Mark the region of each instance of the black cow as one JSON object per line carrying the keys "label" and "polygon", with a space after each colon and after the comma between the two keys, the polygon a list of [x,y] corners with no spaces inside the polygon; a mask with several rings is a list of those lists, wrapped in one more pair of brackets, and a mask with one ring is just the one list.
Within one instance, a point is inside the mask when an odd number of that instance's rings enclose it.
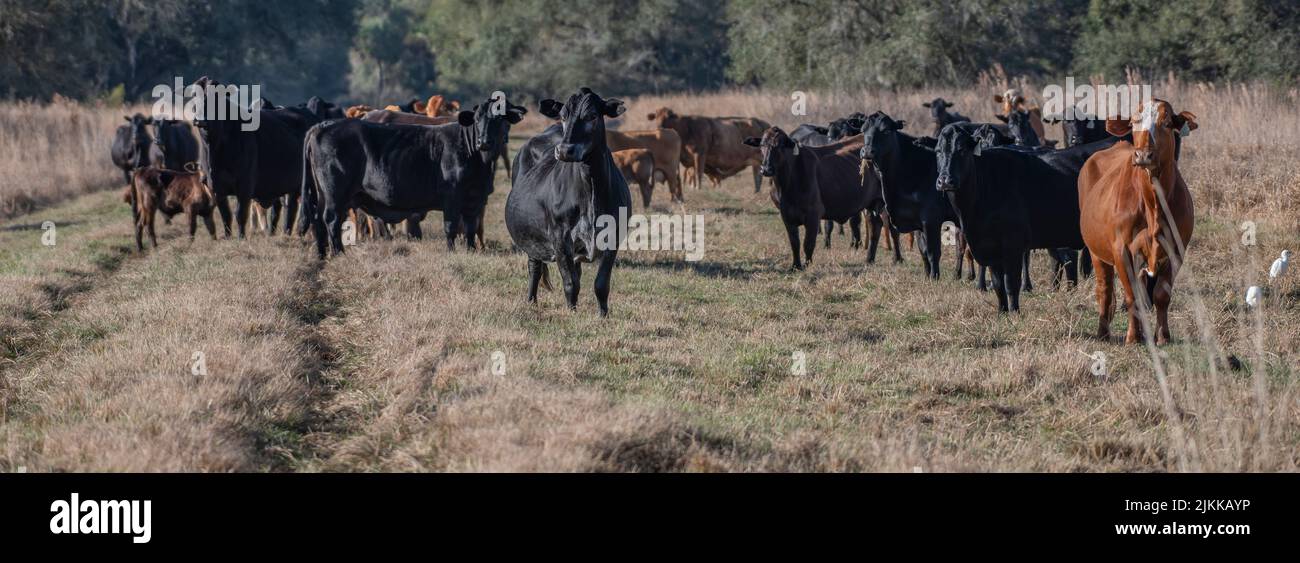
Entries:
{"label": "black cow", "polygon": [[314,114],[319,120],[336,119],[341,119],[345,118],[344,109],[332,103],[328,102],[317,96],[313,96],[306,102],[298,106]]}
{"label": "black cow", "polygon": [[[260,121],[257,130],[243,131],[237,115],[223,120],[202,118],[195,119],[206,153],[206,174],[216,197],[217,208],[222,218],[225,235],[231,237],[231,213],[227,197],[234,195],[237,200],[236,220],[240,239],[245,236],[251,199],[270,210],[270,231],[273,235],[284,203],[281,196],[289,196],[284,225],[287,233],[292,229],[298,209],[298,199],[303,180],[303,140],[308,129],[319,121],[308,112],[294,108],[257,109]],[[203,76],[194,85],[202,88],[221,84]]]}
{"label": "black cow", "polygon": [[956,112],[947,112],[954,104],[941,98],[936,98],[930,102],[923,103],[922,106],[930,110],[933,123],[933,136],[938,137],[943,128],[950,124],[960,122],[969,122],[970,119]]}
{"label": "black cow", "polygon": [[149,161],[151,165],[175,171],[185,170],[187,164],[199,162],[199,144],[187,124],[183,121],[167,119],[153,119],[152,143],[149,155]]}
{"label": "black cow", "polygon": [[152,140],[148,127],[152,119],[136,112],[134,116],[123,116],[128,123],[117,128],[110,151],[112,163],[124,172],[124,180],[128,185],[132,184],[132,172],[138,167],[147,166],[149,152]]}
{"label": "black cow", "polygon": [[1115,139],[1058,151],[1028,151],[1010,147],[981,148],[970,133],[956,127],[943,130],[936,147],[938,174],[935,187],[945,194],[957,212],[968,243],[976,260],[990,268],[1001,311],[1018,311],[1025,252],[1030,249],[1082,248],[1077,189],[1077,179],[1084,162],[1094,153],[1112,145]]}
{"label": "black cow", "polygon": [[[821,147],[802,147],[776,126],[765,131],[761,138],[751,137],[744,140],[747,145],[759,147],[762,153],[761,174],[774,180],[773,198],[785,226],[793,257],[792,270],[802,270],[804,265],[800,258],[799,226],[804,227],[803,253],[809,263],[813,257],[820,221],[825,219],[840,223],[849,222],[855,239],[860,241],[861,213],[870,210],[871,231],[867,262],[874,262],[883,221],[880,215],[884,208],[879,182],[874,176],[860,177],[862,137],[855,136]],[[896,231],[889,234],[894,238],[896,260],[900,260]]]}
{"label": "black cow", "polygon": [[514,244],[528,256],[529,278],[527,301],[535,303],[539,282],[546,278],[547,262],[557,262],[563,280],[566,300],[570,309],[576,309],[580,287],[582,262],[599,262],[594,287],[601,316],[607,316],[611,277],[618,250],[622,216],[620,209],[631,209],[631,196],[625,180],[615,164],[606,144],[605,118],[617,118],[626,111],[624,103],[616,99],[603,99],[589,88],[582,87],[564,103],[549,99],[541,100],[540,110],[543,115],[561,122],[528,141],[517,153],[513,169],[512,188],[506,203],[505,216],[506,225]]}
{"label": "black cow", "polygon": [[1054,124],[1060,123],[1062,127],[1065,147],[1071,147],[1107,139],[1110,135],[1105,128],[1106,120],[1097,118],[1076,109],[1068,112],[1063,116],[1051,116],[1042,118],[1045,123]]}
{"label": "black cow", "polygon": [[[957,223],[958,219],[951,205],[934,187],[936,174],[935,154],[924,146],[928,144],[902,132],[906,121],[897,121],[882,112],[877,112],[868,118],[863,135],[862,159],[868,164],[865,174],[875,174],[879,181],[892,226],[899,232],[919,231],[921,235],[920,243],[927,277],[938,279],[942,244],[942,226],[945,221]],[[958,248],[957,278],[961,277],[962,249]]]}
{"label": "black cow", "polygon": [[[467,249],[475,249],[474,235],[492,189],[493,164],[505,142],[511,124],[518,123],[527,110],[500,99],[500,104],[491,100],[458,114],[456,122],[434,126],[385,124],[353,119],[325,121],[309,130],[303,145],[303,180],[301,186],[305,214],[314,228],[318,255],[325,258],[328,241],[332,254],[343,252],[342,225],[353,206],[387,223],[399,222],[435,210],[442,211],[448,250],[453,249],[457,235],[465,234]],[[415,238],[423,237],[418,221],[408,221],[408,234]]]}

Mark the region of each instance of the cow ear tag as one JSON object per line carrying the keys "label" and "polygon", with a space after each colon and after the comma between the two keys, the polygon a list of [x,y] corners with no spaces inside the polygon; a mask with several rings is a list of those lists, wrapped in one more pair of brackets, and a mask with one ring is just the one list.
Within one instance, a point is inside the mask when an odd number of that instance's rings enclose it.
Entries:
{"label": "cow ear tag", "polygon": [[797,141],[794,145],[793,155],[799,155],[799,144]]}
{"label": "cow ear tag", "polygon": [[1190,135],[1191,131],[1189,125],[1185,122],[1180,132],[1180,136],[1186,137],[1186,136]]}
{"label": "cow ear tag", "polygon": [[979,157],[982,153],[982,145],[977,144],[974,149],[974,155]]}

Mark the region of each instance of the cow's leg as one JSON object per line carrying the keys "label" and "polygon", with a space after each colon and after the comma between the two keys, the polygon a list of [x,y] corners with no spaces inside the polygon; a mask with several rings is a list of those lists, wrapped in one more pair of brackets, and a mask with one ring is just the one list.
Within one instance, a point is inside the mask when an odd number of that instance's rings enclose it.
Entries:
{"label": "cow's leg", "polygon": [[1099,321],[1097,337],[1103,340],[1109,340],[1110,334],[1110,327],[1114,311],[1114,283],[1115,271],[1114,267],[1100,260],[1090,256],[1094,271],[1096,275],[1096,300],[1099,311]]}
{"label": "cow's leg", "polygon": [[931,277],[936,280],[940,278],[940,264],[942,253],[942,227],[943,223],[940,221],[930,221],[925,226],[927,229],[926,239],[928,247],[929,258],[931,262]]}
{"label": "cow's leg", "polygon": [[[342,237],[342,230],[344,219],[343,215],[339,211],[337,204],[331,202],[325,209],[323,218],[324,224],[328,229],[328,242],[329,240],[332,255],[336,255],[344,252],[344,247]],[[321,236],[321,241],[325,240],[325,236]]]}
{"label": "cow's leg", "polygon": [[1133,344],[1138,342],[1142,339],[1141,320],[1139,308],[1137,305],[1134,285],[1139,281],[1136,277],[1137,270],[1134,265],[1131,255],[1125,247],[1120,254],[1119,264],[1115,264],[1114,268],[1124,294],[1124,304],[1129,315],[1129,324],[1125,338],[1125,344]]}
{"label": "cow's leg", "polygon": [[999,266],[989,268],[992,278],[992,286],[998,300],[998,309],[1000,313],[1004,313],[1008,311],[1008,301],[1005,283],[1003,267]]}
{"label": "cow's leg", "polygon": [[212,209],[210,207],[207,212],[201,216],[203,220],[206,228],[209,233],[212,240],[216,240],[215,222]]}
{"label": "cow's leg", "polygon": [[616,251],[610,251],[603,255],[601,262],[598,269],[594,285],[594,291],[596,295],[601,317],[607,317],[609,313],[608,298],[611,286],[612,271],[615,263]]}
{"label": "cow's leg", "polygon": [[239,194],[237,198],[236,223],[237,223],[238,237],[243,240],[246,236],[246,228],[250,211],[250,198]]}
{"label": "cow's leg", "polygon": [[[886,236],[884,240],[885,248],[888,251],[892,251],[893,248],[892,237]],[[884,225],[885,228],[888,229],[887,234],[893,231],[893,225],[887,221],[886,221]]]}
{"label": "cow's leg", "polygon": [[980,263],[979,268],[979,274],[977,284],[977,289],[980,291],[986,291],[989,289],[988,282],[989,268]]}
{"label": "cow's leg", "polygon": [[825,229],[825,238],[824,245],[826,249],[830,249],[831,238],[831,234],[834,228],[834,224],[832,220],[827,219],[824,221]]}
{"label": "cow's leg", "polygon": [[292,235],[294,231],[294,227],[296,223],[299,207],[299,202],[300,194],[297,192],[292,192],[288,195],[285,209],[284,232],[287,235]]}
{"label": "cow's leg", "polygon": [[[1018,260],[1013,258],[1004,265],[1004,292],[1006,293],[1008,304],[1008,310],[1011,312],[1018,312],[1022,280],[1022,269],[1023,259]],[[1023,253],[1022,256],[1028,255]]]}
{"label": "cow's leg", "polygon": [[692,155],[694,160],[693,165],[695,186],[698,190],[703,188],[703,159],[700,153],[697,152]]}
{"label": "cow's leg", "polygon": [[138,251],[144,251],[143,239],[143,235],[145,227],[145,222],[142,216],[135,221],[135,238]]}
{"label": "cow's leg", "polygon": [[1033,287],[1030,276],[1030,269],[1032,254],[1032,250],[1026,250],[1023,255],[1021,268],[1020,268],[1023,278],[1023,290],[1027,292],[1033,292]]}
{"label": "cow's leg", "polygon": [[198,216],[191,210],[187,210],[186,212],[189,228],[189,236],[191,244],[194,240],[198,224]]}
{"label": "cow's leg", "polygon": [[461,229],[463,218],[453,216],[453,218],[449,220],[444,220],[444,232],[446,239],[448,251],[454,251],[454,243],[458,233]]}
{"label": "cow's leg", "polygon": [[803,244],[806,264],[811,264],[816,246],[816,241],[818,234],[818,225],[816,220],[806,221],[804,225],[804,231],[805,239]]}
{"label": "cow's leg", "polygon": [[928,238],[925,230],[918,231],[921,241],[920,252],[922,259],[925,276],[928,278],[932,278],[932,263],[929,257],[929,249]]}
{"label": "cow's leg", "polygon": [[217,208],[222,220],[225,238],[231,238],[232,234],[232,219],[228,196],[217,196],[216,201]]}
{"label": "cow's leg", "polygon": [[464,234],[466,241],[466,248],[468,251],[472,251],[476,250],[475,237],[478,231],[478,217],[474,215],[467,215],[463,217]]}
{"label": "cow's leg", "polygon": [[676,174],[669,175],[665,171],[665,179],[668,183],[674,202],[684,202],[684,196],[681,183],[681,178]]}
{"label": "cow's leg", "polygon": [[786,220],[785,225],[789,243],[793,257],[792,269],[797,271],[803,269],[799,247],[800,245],[798,230],[798,225]]}
{"label": "cow's leg", "polygon": [[852,236],[851,248],[856,250],[862,248],[861,223],[861,213],[856,213],[850,218],[849,223]]}
{"label": "cow's leg", "polygon": [[653,172],[650,181],[640,181],[639,186],[643,200],[643,208],[647,209],[650,207],[653,188]]}
{"label": "cow's leg", "polygon": [[760,193],[762,184],[762,177],[759,166],[756,165],[751,167],[754,183],[754,193]]}
{"label": "cow's leg", "polygon": [[157,236],[156,238],[155,227],[156,216],[157,210],[156,209],[150,209],[147,218],[147,225],[149,237],[155,249],[158,247]]}
{"label": "cow's leg", "polygon": [[966,258],[966,244],[964,236],[962,233],[958,232],[956,241],[957,245],[956,253],[957,259],[955,274],[955,279],[959,281],[962,279],[963,273],[963,269]]}
{"label": "cow's leg", "polygon": [[571,310],[576,310],[580,286],[581,268],[579,264],[573,257],[562,254],[557,261],[561,272],[567,304]]}
{"label": "cow's leg", "polygon": [[[1162,345],[1167,344],[1171,338],[1168,321],[1168,310],[1171,302],[1173,277],[1172,273],[1166,274],[1162,272],[1156,277],[1152,296],[1156,313],[1157,330],[1156,335],[1156,345]],[[1166,266],[1165,271],[1169,270],[1171,266]]]}
{"label": "cow's leg", "polygon": [[1080,264],[1080,253],[1072,249],[1064,249],[1065,256],[1068,260],[1065,266],[1065,274],[1067,283],[1069,288],[1073,289],[1077,287],[1079,279],[1078,275]]}
{"label": "cow's leg", "polygon": [[267,217],[265,223],[265,230],[269,236],[274,236],[277,232],[278,225],[283,208],[282,198],[277,197],[272,203],[267,211]]}
{"label": "cow's leg", "polygon": [[1081,276],[1085,278],[1091,276],[1094,270],[1094,264],[1091,257],[1091,253],[1089,249],[1085,247],[1080,253],[1080,266],[1081,264],[1080,272]]}
{"label": "cow's leg", "polygon": [[529,271],[529,283],[527,299],[527,303],[536,303],[538,287],[547,267],[545,263],[540,260],[535,260],[530,258],[528,263]]}
{"label": "cow's leg", "polygon": [[[877,213],[873,212],[869,212],[868,219],[870,224],[867,261],[869,264],[875,262],[881,236],[881,231],[885,224],[884,219]],[[890,236],[887,231],[886,236]]]}
{"label": "cow's leg", "polygon": [[503,144],[501,154],[500,152],[500,157],[503,163],[506,173],[507,177],[512,177],[511,166],[508,150],[508,142]]}

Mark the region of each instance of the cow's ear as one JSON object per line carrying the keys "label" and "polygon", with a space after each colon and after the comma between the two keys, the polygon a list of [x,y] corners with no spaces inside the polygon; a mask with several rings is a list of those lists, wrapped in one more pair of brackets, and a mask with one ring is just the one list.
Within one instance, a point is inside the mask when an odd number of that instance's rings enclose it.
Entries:
{"label": "cow's ear", "polygon": [[427,106],[424,102],[416,101],[413,106],[414,113],[421,114],[425,114]]}
{"label": "cow's ear", "polygon": [[820,134],[825,135],[829,134],[829,128],[825,127],[817,126],[813,126],[813,129]]}
{"label": "cow's ear", "polygon": [[130,122],[132,121],[132,117],[130,116],[124,116],[124,120],[128,122]]}
{"label": "cow's ear", "polygon": [[916,139],[913,144],[918,147],[934,153],[937,143],[937,139],[927,136]]}
{"label": "cow's ear", "polygon": [[929,102],[925,102],[921,105],[924,107],[929,108],[931,107],[931,103]]}
{"label": "cow's ear", "polygon": [[906,120],[898,120],[895,124],[895,130],[899,130],[900,131],[904,129],[906,125]]}
{"label": "cow's ear", "polygon": [[542,115],[552,119],[559,119],[561,110],[563,106],[563,103],[550,99],[543,99],[539,105],[539,110]]}
{"label": "cow's ear", "polygon": [[475,112],[471,111],[462,111],[457,114],[457,122],[464,127],[469,127],[474,125],[475,119]]}
{"label": "cow's ear", "polygon": [[1000,115],[995,115],[996,118],[1005,123],[1009,122],[1009,116],[998,114]]}
{"label": "cow's ear", "polygon": [[1000,94],[994,94],[993,96],[993,100],[995,103],[999,103],[999,104],[1004,102],[1004,97]]}
{"label": "cow's ear", "polygon": [[506,117],[507,121],[512,124],[518,124],[521,120],[523,116],[527,113],[527,109],[521,106],[509,106],[507,110]]}
{"label": "cow's ear", "polygon": [[747,146],[757,147],[761,147],[761,138],[755,137],[748,137],[743,141]]}
{"label": "cow's ear", "polygon": [[1180,135],[1185,135],[1198,128],[1196,121],[1197,117],[1193,112],[1184,111],[1173,117],[1173,121],[1174,129],[1179,131]]}
{"label": "cow's ear", "polygon": [[1122,137],[1130,133],[1132,129],[1132,125],[1130,121],[1125,119],[1108,119],[1106,122],[1106,131],[1112,135],[1118,137]]}
{"label": "cow's ear", "polygon": [[944,105],[945,108],[949,108],[953,106],[953,103],[951,102],[947,102],[945,101],[943,105]]}
{"label": "cow's ear", "polygon": [[623,101],[611,98],[604,100],[603,112],[606,117],[613,118],[619,117],[621,115],[626,111],[626,107]]}

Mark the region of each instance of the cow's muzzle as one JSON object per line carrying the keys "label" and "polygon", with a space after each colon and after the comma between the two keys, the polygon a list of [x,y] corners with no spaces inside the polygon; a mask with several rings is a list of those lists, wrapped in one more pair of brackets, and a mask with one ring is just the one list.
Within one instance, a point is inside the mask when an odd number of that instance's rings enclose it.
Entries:
{"label": "cow's muzzle", "polygon": [[1154,166],[1152,155],[1152,152],[1148,150],[1134,150],[1133,163],[1136,166],[1144,168],[1150,168]]}
{"label": "cow's muzzle", "polygon": [[937,177],[936,182],[936,190],[944,192],[956,191],[956,184],[952,181],[951,177],[945,174]]}
{"label": "cow's muzzle", "polygon": [[589,145],[574,143],[563,143],[555,146],[555,156],[557,160],[568,162],[579,162],[585,159],[589,150]]}
{"label": "cow's muzzle", "polygon": [[760,173],[763,177],[771,177],[775,176],[775,170],[770,166],[766,165],[762,165],[759,169]]}

